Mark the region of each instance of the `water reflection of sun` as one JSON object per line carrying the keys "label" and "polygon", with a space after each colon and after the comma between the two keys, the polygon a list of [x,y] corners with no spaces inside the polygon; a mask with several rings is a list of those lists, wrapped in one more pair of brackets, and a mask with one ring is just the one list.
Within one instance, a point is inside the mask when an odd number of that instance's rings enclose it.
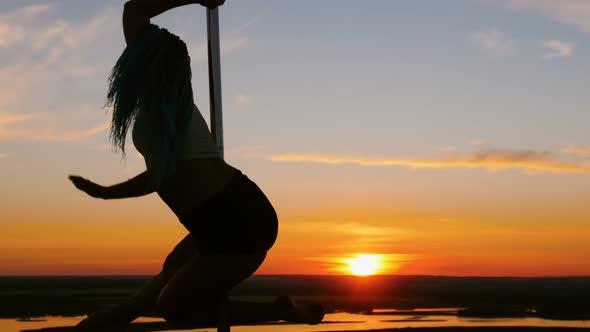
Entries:
{"label": "water reflection of sun", "polygon": [[357,276],[368,276],[376,274],[382,267],[382,256],[374,254],[360,254],[355,257],[344,260],[348,266],[347,268],[350,273]]}

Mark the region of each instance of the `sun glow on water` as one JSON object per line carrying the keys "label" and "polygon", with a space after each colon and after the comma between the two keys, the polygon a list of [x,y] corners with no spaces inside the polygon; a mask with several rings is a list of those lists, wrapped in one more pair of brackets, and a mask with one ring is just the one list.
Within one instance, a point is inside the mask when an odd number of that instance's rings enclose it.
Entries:
{"label": "sun glow on water", "polygon": [[348,265],[348,269],[353,275],[360,276],[367,276],[376,274],[381,267],[382,263],[382,259],[381,255],[369,254],[360,254],[353,258],[347,259],[346,262]]}

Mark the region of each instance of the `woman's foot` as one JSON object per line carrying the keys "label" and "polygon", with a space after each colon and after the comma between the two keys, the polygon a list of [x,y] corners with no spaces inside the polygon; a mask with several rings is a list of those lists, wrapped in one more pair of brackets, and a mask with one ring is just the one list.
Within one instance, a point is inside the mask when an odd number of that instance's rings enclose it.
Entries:
{"label": "woman's foot", "polygon": [[273,303],[281,314],[281,319],[293,323],[304,323],[312,325],[319,324],[322,320],[325,313],[323,308],[320,304],[307,302],[300,302],[296,303],[293,299],[288,296],[279,296]]}
{"label": "woman's foot", "polygon": [[111,332],[120,332],[125,331],[129,323],[127,320],[123,319],[113,310],[107,310],[99,311],[95,313],[89,315],[84,319],[77,324],[74,329],[75,332]]}

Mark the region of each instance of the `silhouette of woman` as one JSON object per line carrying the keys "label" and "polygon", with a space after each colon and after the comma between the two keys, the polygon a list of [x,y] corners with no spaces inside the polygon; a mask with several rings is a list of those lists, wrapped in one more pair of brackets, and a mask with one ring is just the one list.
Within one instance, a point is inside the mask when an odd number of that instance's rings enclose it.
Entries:
{"label": "silhouette of woman", "polygon": [[[73,174],[69,177],[75,187],[93,197],[105,199],[137,197],[156,192],[177,216],[189,233],[168,255],[159,274],[149,281],[145,287],[124,303],[90,315],[76,326],[76,331],[121,330],[137,317],[152,311],[159,313],[168,321],[176,323],[213,323],[217,316],[217,304],[220,296],[255,272],[265,259],[267,252],[274,244],[278,229],[278,221],[274,208],[259,187],[240,171],[222,160],[203,118],[193,101],[190,61],[186,45],[181,39],[166,30],[150,23],[151,18],[173,8],[190,4],[199,4],[211,8],[222,5],[224,0],[131,0],[125,3],[123,14],[123,29],[127,46],[111,72],[106,104],[113,107],[111,137],[114,147],[125,155],[125,141],[128,129],[132,125],[133,144],[145,159],[146,171],[125,182],[105,187]],[[231,320],[235,322],[255,322],[283,320],[316,324],[324,317],[322,307],[293,302],[289,297],[283,296],[270,303],[253,303],[232,301],[229,306]]]}

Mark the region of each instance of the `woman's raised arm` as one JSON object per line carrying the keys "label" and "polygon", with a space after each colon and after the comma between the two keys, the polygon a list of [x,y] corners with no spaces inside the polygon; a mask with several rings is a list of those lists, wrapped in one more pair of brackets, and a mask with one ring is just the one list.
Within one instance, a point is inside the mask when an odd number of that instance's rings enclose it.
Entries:
{"label": "woman's raised arm", "polygon": [[126,43],[129,44],[141,30],[150,24],[150,19],[162,13],[174,8],[190,4],[200,4],[209,8],[214,8],[223,4],[226,0],[129,0],[124,4],[123,19],[123,27]]}

